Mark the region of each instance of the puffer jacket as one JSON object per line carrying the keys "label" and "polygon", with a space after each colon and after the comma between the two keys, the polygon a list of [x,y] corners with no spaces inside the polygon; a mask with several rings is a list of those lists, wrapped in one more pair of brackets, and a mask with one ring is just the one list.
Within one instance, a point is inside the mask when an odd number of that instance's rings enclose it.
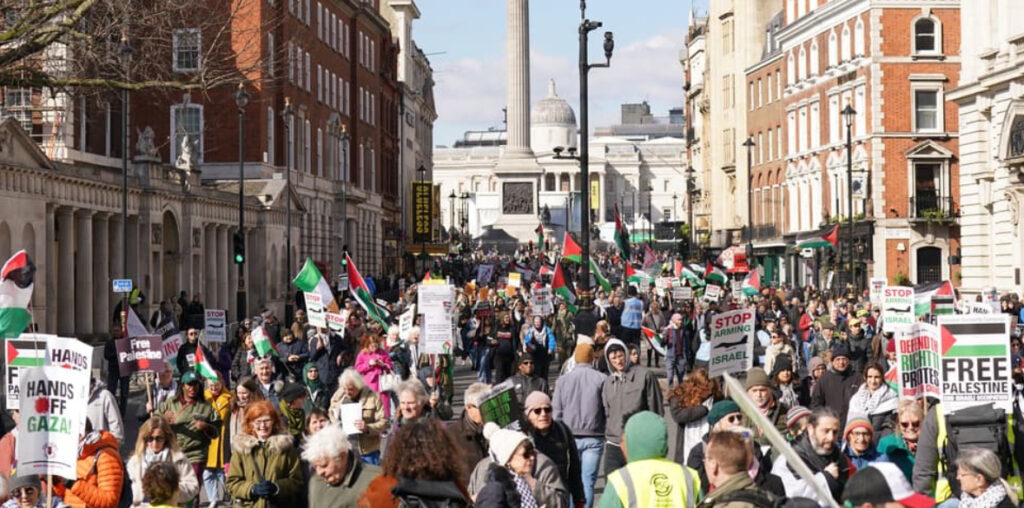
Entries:
{"label": "puffer jacket", "polygon": [[[169,456],[179,475],[179,494],[178,499],[182,505],[187,503],[197,496],[199,492],[199,481],[187,457],[179,451]],[[144,495],[142,487],[142,481],[145,471],[142,470],[142,458],[134,453],[125,465],[132,483],[133,506],[149,506],[148,502],[143,504]]]}
{"label": "puffer jacket", "polygon": [[[298,452],[294,447],[292,437],[288,434],[279,434],[271,436],[263,443],[250,434],[239,434],[232,442],[233,459],[226,480],[227,491],[235,501],[234,507],[268,508],[273,505],[284,506],[292,500],[298,499],[303,489],[303,475]],[[264,480],[272,482],[278,486],[278,492],[268,499],[251,496],[253,486]]]}
{"label": "puffer jacket", "polygon": [[329,412],[332,422],[340,423],[340,412],[342,404],[358,402],[362,405],[362,419],[366,426],[366,430],[358,435],[359,452],[364,455],[381,449],[381,435],[388,426],[380,396],[369,387],[364,385],[360,390],[356,399],[351,399],[343,388],[339,388],[332,397]]}
{"label": "puffer jacket", "polygon": [[227,442],[226,435],[228,431],[226,422],[229,415],[229,408],[232,397],[231,393],[223,388],[219,395],[215,397],[207,390],[204,392],[206,400],[212,407],[219,417],[221,424],[216,438],[211,439],[207,457],[206,468],[221,468],[228,459],[229,455],[228,451],[225,447]]}
{"label": "puffer jacket", "polygon": [[118,449],[118,441],[109,431],[92,431],[81,439],[81,450],[76,465],[77,480],[70,489],[59,483],[55,482],[53,489],[55,495],[61,497],[65,503],[75,508],[116,508],[123,484],[124,468]]}

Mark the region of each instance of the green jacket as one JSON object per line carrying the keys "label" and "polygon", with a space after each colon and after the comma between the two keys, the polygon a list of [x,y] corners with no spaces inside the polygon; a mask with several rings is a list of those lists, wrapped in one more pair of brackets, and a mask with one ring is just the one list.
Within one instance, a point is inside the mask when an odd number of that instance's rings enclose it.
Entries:
{"label": "green jacket", "polygon": [[915,455],[911,453],[904,440],[898,433],[892,433],[882,438],[877,447],[878,452],[887,456],[889,461],[899,467],[909,481],[913,478],[913,474],[915,459]]}
{"label": "green jacket", "polygon": [[[182,402],[181,397],[174,397],[163,402],[157,409],[156,414],[163,415],[168,411],[172,413],[170,420],[180,449],[192,463],[200,462],[205,465],[211,441],[219,436],[219,430],[222,423],[220,416],[209,403],[203,400],[187,405]],[[204,433],[196,429],[194,421],[197,416],[204,420],[211,425],[213,429]]]}
{"label": "green jacket", "polygon": [[285,434],[272,435],[262,444],[256,437],[246,434],[240,434],[233,439],[232,446],[233,455],[226,481],[227,490],[235,501],[234,507],[268,508],[269,504],[266,499],[251,496],[252,487],[264,480],[272,482],[278,486],[278,493],[270,498],[275,505],[283,506],[300,498],[303,487],[303,476],[298,451],[294,448],[292,436]]}
{"label": "green jacket", "polygon": [[349,469],[339,485],[333,486],[326,483],[319,475],[313,474],[308,487],[308,497],[310,506],[322,508],[347,508],[356,506],[359,498],[369,485],[372,480],[381,474],[381,469],[377,466],[365,464],[349,451],[348,456]]}
{"label": "green jacket", "polygon": [[734,475],[717,487],[705,498],[700,503],[698,508],[709,508],[713,507],[722,508],[757,508],[754,504],[749,502],[737,500],[721,502],[721,500],[727,496],[736,492],[744,490],[750,491],[754,494],[759,494],[769,501],[771,498],[755,484],[746,471]]}

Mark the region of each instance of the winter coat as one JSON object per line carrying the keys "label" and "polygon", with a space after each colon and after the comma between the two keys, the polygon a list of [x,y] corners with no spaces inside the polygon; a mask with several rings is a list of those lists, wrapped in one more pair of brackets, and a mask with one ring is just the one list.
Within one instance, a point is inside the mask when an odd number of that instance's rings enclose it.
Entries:
{"label": "winter coat", "polygon": [[[903,473],[909,481],[914,480],[914,473],[916,458],[915,454],[911,452],[901,434],[897,432],[887,435],[879,441],[877,448],[877,452],[887,457],[886,461],[895,464]],[[919,434],[918,443],[918,452],[922,449],[921,444],[926,442],[921,440],[921,434]]]}
{"label": "winter coat", "polygon": [[[294,501],[303,490],[304,479],[298,452],[293,445],[293,438],[287,434],[279,434],[271,436],[263,443],[250,434],[239,434],[232,442],[233,459],[226,480],[226,488],[229,494],[233,498],[235,507],[269,508],[273,506],[285,506]],[[266,499],[251,496],[253,486],[264,480],[272,482],[277,485],[277,493]]]}
{"label": "winter coat", "polygon": [[716,486],[699,504],[699,508],[757,508],[757,506],[749,502],[736,500],[722,502],[721,500],[726,497],[739,491],[749,491],[756,494],[759,493],[767,498],[768,494],[762,489],[758,487],[746,472],[741,472],[734,475],[720,485]]}
{"label": "winter coat", "polygon": [[459,480],[464,484],[469,484],[470,474],[475,466],[488,454],[488,444],[482,433],[482,426],[475,424],[469,417],[466,411],[463,411],[461,418],[446,427],[445,431],[457,445],[463,464],[463,475]]}
{"label": "winter coat", "polygon": [[849,401],[859,386],[859,377],[849,366],[843,373],[828,370],[814,386],[811,393],[811,410],[824,406],[828,406],[837,412],[840,418],[840,422],[846,422],[849,405]]}
{"label": "winter coat", "polygon": [[555,420],[546,435],[542,434],[534,428],[526,432],[534,443],[536,450],[553,461],[557,468],[559,477],[574,499],[583,499],[585,494],[582,482],[582,470],[578,451],[573,434],[564,424]]}
{"label": "winter coat", "polygon": [[317,473],[310,476],[308,487],[308,499],[311,507],[320,508],[350,508],[356,505],[358,499],[367,489],[372,481],[382,473],[380,467],[367,464],[358,459],[353,452],[348,452],[348,469],[339,485],[329,485]]}
{"label": "winter coat", "polygon": [[511,378],[514,386],[516,395],[519,401],[525,401],[528,395],[535,391],[540,391],[549,395],[549,389],[547,380],[535,375],[528,377],[516,372]]}
{"label": "winter coat", "polygon": [[847,441],[842,448],[843,453],[849,460],[852,465],[858,470],[862,469],[875,462],[889,462],[888,457],[884,454],[880,453],[876,448],[870,447],[862,454],[856,454],[851,448]]}
{"label": "winter coat", "polygon": [[116,400],[102,380],[94,379],[90,393],[86,415],[92,424],[93,429],[100,429],[109,431],[119,442],[124,440],[124,428],[119,408]]}
{"label": "winter coat", "polygon": [[[280,358],[288,370],[288,374],[293,376],[298,380],[301,374],[302,367],[309,361],[309,354],[306,341],[299,334],[290,344],[283,341],[277,344],[277,350]],[[289,361],[289,357],[293,355],[299,356],[297,361]]]}
{"label": "winter coat", "polygon": [[[469,489],[470,494],[476,496],[476,507],[502,507],[519,508],[520,497],[514,486],[512,474],[507,468],[498,466],[488,457],[477,464],[472,473]],[[538,506],[545,506],[549,508],[566,508],[570,506],[569,492],[559,476],[557,467],[553,461],[542,453],[537,453],[532,474],[536,481],[532,491]]]}
{"label": "winter coat", "polygon": [[[170,455],[171,462],[179,474],[179,495],[178,499],[181,505],[187,503],[197,496],[199,492],[199,481],[188,458],[179,451]],[[144,495],[142,485],[142,480],[145,473],[142,469],[142,457],[134,453],[129,459],[126,465],[129,477],[132,483],[133,506],[148,506],[148,503],[143,504]]]}
{"label": "winter coat", "polygon": [[[629,417],[642,411],[648,410],[661,414],[663,409],[662,402],[662,391],[656,375],[648,369],[630,364],[628,358],[624,372],[609,375],[602,385],[602,395],[604,410],[606,418],[605,437],[610,443],[617,444],[621,441],[624,426]],[[614,339],[609,341],[609,345],[616,343],[622,346],[621,340]]]}
{"label": "winter coat", "polygon": [[358,435],[359,452],[363,455],[382,450],[381,443],[381,436],[388,425],[388,421],[385,417],[382,403],[379,395],[367,386],[363,386],[355,399],[350,398],[344,388],[340,387],[331,399],[329,414],[332,422],[341,423],[340,413],[342,404],[359,402],[362,406],[362,419],[366,426],[366,430]]}
{"label": "winter coat", "polygon": [[556,385],[552,402],[553,418],[566,424],[577,438],[604,436],[606,418],[602,395],[603,384],[608,376],[598,371],[590,364],[581,364],[575,366],[570,372],[560,377]]}
{"label": "winter coat", "polygon": [[[380,393],[379,384],[380,376],[393,370],[394,366],[388,353],[382,349],[378,349],[372,352],[366,351],[361,351],[357,356],[354,367],[359,373],[363,375],[366,385],[376,392]],[[371,360],[376,360],[386,365],[384,366],[370,364]]]}
{"label": "winter coat", "polygon": [[61,497],[65,503],[75,508],[116,508],[123,484],[124,468],[118,449],[118,440],[109,432],[100,430],[86,435],[81,440],[79,456],[76,465],[77,480],[70,489],[55,481],[53,488],[54,494]]}
{"label": "winter coat", "polygon": [[[703,424],[706,428],[706,417],[709,411],[708,405],[704,403],[691,407],[683,408],[679,407],[678,403],[674,398],[670,398],[668,403],[670,407],[670,413],[673,420],[678,426],[675,443],[674,455],[670,458],[677,463],[684,464],[688,455],[688,451],[698,443],[689,443],[686,439],[688,433],[687,430],[695,424],[699,426]],[[703,431],[706,433],[707,429]]]}
{"label": "winter coat", "polygon": [[339,335],[332,333],[327,334],[329,342],[326,346],[321,346],[322,340],[319,334],[315,334],[311,335],[307,342],[307,349],[309,353],[309,360],[317,364],[320,378],[329,388],[333,388],[341,371],[340,367],[337,362],[337,358],[342,354],[344,344],[342,339]]}
{"label": "winter coat", "polygon": [[854,335],[849,335],[847,341],[850,348],[850,367],[857,372],[863,372],[865,367],[871,356],[871,339],[862,330],[860,334]]}
{"label": "winter coat", "polygon": [[[193,463],[198,462],[205,463],[211,440],[218,437],[222,422],[219,415],[207,401],[201,400],[189,405],[183,404],[181,396],[167,400],[157,408],[157,414],[163,415],[167,410],[172,413],[170,420],[180,449]],[[206,432],[197,431],[193,423],[196,416],[204,419],[213,429]]]}
{"label": "winter coat", "polygon": [[470,497],[463,486],[458,482],[453,480],[443,481],[432,481],[412,479],[404,479],[400,482],[397,478],[383,474],[381,474],[372,480],[358,500],[357,508],[397,508],[400,502],[393,493],[393,489],[401,488],[406,491],[417,493],[425,498],[452,500],[451,507],[466,506],[471,506]]}
{"label": "winter coat", "polygon": [[228,459],[229,455],[226,448],[227,442],[226,437],[228,430],[227,420],[229,415],[229,408],[232,397],[231,393],[223,388],[218,396],[214,397],[209,391],[205,391],[205,397],[207,401],[218,415],[222,423],[218,430],[218,434],[216,438],[211,439],[207,457],[206,468],[221,468]]}

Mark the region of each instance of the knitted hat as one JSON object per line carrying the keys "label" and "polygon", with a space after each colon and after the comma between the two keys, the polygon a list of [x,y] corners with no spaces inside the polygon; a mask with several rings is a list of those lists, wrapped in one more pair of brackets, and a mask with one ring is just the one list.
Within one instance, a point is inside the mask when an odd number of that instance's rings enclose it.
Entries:
{"label": "knitted hat", "polygon": [[889,353],[895,353],[896,351],[896,341],[892,339],[891,339],[887,341],[886,346],[886,352]]}
{"label": "knitted hat", "polygon": [[508,464],[519,445],[529,438],[523,433],[518,431],[507,429],[503,429],[493,422],[487,422],[484,427],[483,433],[489,444],[489,453],[493,461],[497,464],[504,466]]}
{"label": "knitted hat", "polygon": [[585,343],[580,343],[576,345],[574,352],[574,359],[576,364],[592,363],[593,359],[593,346]]}
{"label": "knitted hat", "polygon": [[770,381],[766,372],[760,367],[752,367],[747,372],[745,387],[748,390],[754,387],[766,387],[771,388]]}
{"label": "knitted hat", "polygon": [[832,346],[831,351],[833,360],[839,357],[845,357],[849,359],[850,355],[849,346],[844,342],[838,342]]}
{"label": "knitted hat", "polygon": [[683,317],[681,313],[675,313],[671,316],[671,320],[674,321],[678,318],[679,320],[683,319]]}
{"label": "knitted hat", "polygon": [[812,374],[814,370],[819,367],[825,366],[824,360],[819,356],[814,356],[809,360],[808,365],[808,372]]}
{"label": "knitted hat", "polygon": [[848,439],[848,435],[856,428],[863,428],[867,430],[872,434],[874,433],[873,427],[867,415],[863,413],[849,413],[843,435],[844,439]]}
{"label": "knitted hat", "polygon": [[791,355],[783,353],[777,356],[771,373],[769,378],[774,380],[779,373],[785,370],[793,371],[793,365]]}
{"label": "knitted hat", "polygon": [[280,398],[286,402],[290,403],[301,397],[306,395],[306,391],[304,387],[297,383],[287,383],[281,391]]}
{"label": "knitted hat", "polygon": [[707,416],[707,419],[709,426],[714,427],[715,424],[727,415],[741,412],[739,407],[732,399],[725,399],[715,403],[712,407]]}
{"label": "knitted hat", "polygon": [[41,482],[39,476],[26,473],[25,474],[16,476],[10,479],[8,491],[12,492],[18,489],[29,487],[34,488],[39,492],[41,489]]}
{"label": "knitted hat", "polygon": [[832,322],[828,321],[826,321],[821,325],[822,330],[836,330],[835,326]]}
{"label": "knitted hat", "polygon": [[526,412],[530,412],[535,409],[541,407],[551,407],[552,403],[551,399],[548,395],[541,391],[535,390],[527,396],[524,402],[523,407]]}
{"label": "knitted hat", "polygon": [[798,405],[799,406],[795,406],[788,411],[786,417],[786,424],[787,428],[791,427],[797,423],[801,418],[811,415],[811,411],[807,407]]}
{"label": "knitted hat", "polygon": [[516,366],[520,365],[526,361],[534,362],[534,357],[532,353],[528,352],[522,352],[518,357],[516,362]]}

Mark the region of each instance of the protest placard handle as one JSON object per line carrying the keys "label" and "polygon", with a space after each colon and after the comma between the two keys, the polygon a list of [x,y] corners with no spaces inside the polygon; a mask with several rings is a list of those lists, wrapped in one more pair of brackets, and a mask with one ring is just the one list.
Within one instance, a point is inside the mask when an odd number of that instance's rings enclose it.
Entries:
{"label": "protest placard handle", "polygon": [[46,506],[48,507],[53,506],[52,500],[53,492],[53,488],[52,473],[48,472],[47,475],[47,483]]}
{"label": "protest placard handle", "polygon": [[152,373],[148,372],[144,374],[144,380],[146,391],[147,399],[147,403],[151,408],[153,402],[151,388],[152,377]]}

